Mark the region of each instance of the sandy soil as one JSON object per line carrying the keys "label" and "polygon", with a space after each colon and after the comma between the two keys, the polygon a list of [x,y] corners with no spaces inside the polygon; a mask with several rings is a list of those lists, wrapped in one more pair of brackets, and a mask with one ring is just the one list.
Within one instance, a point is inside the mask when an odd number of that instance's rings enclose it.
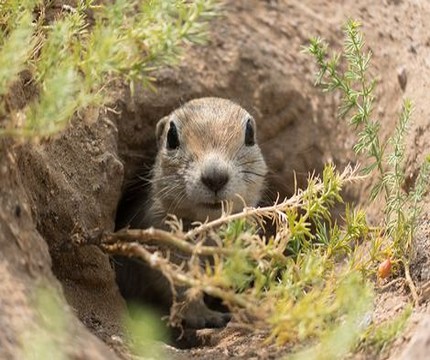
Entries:
{"label": "sandy soil", "polygon": [[[269,187],[287,196],[292,190],[294,170],[301,184],[312,170],[320,171],[325,162],[332,161],[341,168],[355,159],[351,150],[354,139],[344,122],[336,117],[338,97],[323,95],[313,87],[314,62],[300,51],[311,36],[323,36],[334,48],[340,48],[343,36],[341,26],[349,16],[362,21],[368,44],[374,55],[372,73],[378,81],[376,114],[381,121],[383,134],[387,135],[392,129],[404,97],[410,97],[415,103],[414,119],[408,140],[407,174],[412,180],[429,148],[430,109],[427,105],[430,76],[430,3],[424,0],[386,0],[379,2],[367,0],[346,0],[341,2],[309,0],[273,1],[226,1],[223,16],[213,22],[208,47],[190,47],[178,68],[165,69],[157,74],[157,94],[139,88],[133,96],[119,83],[112,91],[112,105],[102,110],[91,109],[73,120],[69,129],[55,138],[40,144],[17,144],[5,139],[0,140],[0,269],[2,276],[0,289],[0,358],[19,358],[24,329],[38,329],[37,315],[32,305],[36,289],[42,283],[47,283],[56,290],[70,316],[65,333],[52,340],[72,357],[85,359],[128,358],[129,354],[122,343],[121,316],[126,306],[118,291],[109,257],[94,247],[78,248],[71,246],[71,234],[80,230],[102,229],[114,230],[115,215],[123,187],[139,169],[146,169],[151,165],[155,152],[154,126],[157,121],[187,99],[210,95],[225,97],[237,101],[254,114],[258,122],[260,143],[270,168]],[[415,309],[406,332],[381,354],[359,353],[356,358],[424,359],[430,347],[429,281],[430,223],[427,209],[416,238],[416,254],[410,271],[421,293],[422,305]],[[277,358],[288,350],[262,345],[263,336],[235,328],[234,324],[221,331],[202,331],[207,346],[189,350],[165,349],[168,358],[225,359],[229,358],[258,359]],[[406,289],[398,283],[378,293],[375,303],[374,321],[386,319],[401,311],[410,298]],[[20,108],[31,98],[33,89],[26,87],[24,80],[16,86],[15,107]],[[348,198],[366,206],[368,185],[347,190]],[[380,210],[377,204],[369,206],[369,220],[377,219]],[[267,192],[267,200],[274,196],[273,192]]]}

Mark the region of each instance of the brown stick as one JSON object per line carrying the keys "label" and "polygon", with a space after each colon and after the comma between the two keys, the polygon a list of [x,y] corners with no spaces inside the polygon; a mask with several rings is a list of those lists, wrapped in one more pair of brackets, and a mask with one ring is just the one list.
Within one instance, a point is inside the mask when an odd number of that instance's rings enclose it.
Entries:
{"label": "brown stick", "polygon": [[239,294],[237,294],[233,291],[227,291],[203,282],[184,273],[179,266],[174,264],[167,259],[159,255],[157,252],[153,253],[150,252],[140,245],[136,243],[115,243],[113,244],[102,244],[101,248],[108,253],[118,255],[138,257],[146,262],[154,269],[161,271],[167,278],[172,280],[179,285],[184,285],[202,290],[209,295],[220,298],[229,303],[251,311],[252,314],[257,313],[257,305],[252,304]]}
{"label": "brown stick", "polygon": [[411,292],[412,297],[414,302],[414,305],[417,306],[419,305],[419,296],[412,278],[411,277],[410,273],[409,264],[406,262],[404,262],[405,275],[405,279],[408,286]]}
{"label": "brown stick", "polygon": [[231,250],[212,246],[207,246],[197,243],[197,244],[186,241],[186,238],[178,236],[173,233],[152,227],[147,229],[124,229],[114,233],[104,233],[101,238],[100,243],[108,245],[114,244],[119,241],[128,243],[135,242],[143,244],[152,242],[169,246],[189,254],[194,254],[203,256],[218,255],[230,255],[235,252]]}

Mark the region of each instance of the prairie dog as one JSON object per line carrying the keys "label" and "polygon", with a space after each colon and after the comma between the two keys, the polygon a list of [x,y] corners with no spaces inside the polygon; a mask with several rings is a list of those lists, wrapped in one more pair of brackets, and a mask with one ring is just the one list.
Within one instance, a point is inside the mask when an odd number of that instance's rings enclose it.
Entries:
{"label": "prairie dog", "polygon": [[201,98],[190,101],[158,122],[156,132],[158,152],[152,174],[148,211],[144,215],[143,226],[160,226],[167,214],[172,214],[185,220],[202,222],[215,219],[221,215],[221,201],[231,201],[233,212],[241,211],[245,205],[254,207],[260,200],[267,171],[267,167],[256,140],[256,122],[243,108],[229,100],[218,98]]}
{"label": "prairie dog", "polygon": [[[223,200],[231,203],[233,212],[241,211],[244,205],[255,206],[259,202],[263,189],[267,167],[256,140],[256,124],[254,119],[240,106],[228,100],[208,97],[190,101],[159,121],[156,128],[156,135],[158,151],[151,175],[149,195],[142,214],[137,214],[132,223],[133,227],[165,227],[164,220],[168,214],[173,214],[184,221],[185,227],[196,221],[202,222],[218,218],[221,214]],[[167,312],[172,302],[172,296],[168,282],[162,275],[145,265],[129,259],[117,259],[116,271],[118,283],[124,298],[150,300]],[[201,298],[184,309],[183,315],[185,326],[192,328],[215,327],[225,326],[230,316],[208,309]],[[179,297],[184,296],[184,290],[179,290]]]}

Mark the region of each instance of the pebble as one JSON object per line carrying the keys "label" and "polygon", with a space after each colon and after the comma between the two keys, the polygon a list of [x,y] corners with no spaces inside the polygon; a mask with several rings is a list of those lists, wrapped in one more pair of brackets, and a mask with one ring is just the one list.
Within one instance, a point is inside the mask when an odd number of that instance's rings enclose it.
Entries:
{"label": "pebble", "polygon": [[404,66],[400,66],[402,67],[398,68],[397,75],[398,81],[402,91],[405,91],[407,83],[407,76],[406,69]]}

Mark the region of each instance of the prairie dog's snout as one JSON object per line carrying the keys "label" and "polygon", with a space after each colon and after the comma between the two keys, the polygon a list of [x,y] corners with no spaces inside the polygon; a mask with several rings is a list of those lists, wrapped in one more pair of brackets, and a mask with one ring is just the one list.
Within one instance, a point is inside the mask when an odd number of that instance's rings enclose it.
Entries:
{"label": "prairie dog's snout", "polygon": [[267,168],[256,139],[256,124],[253,118],[240,106],[228,100],[217,98],[202,98],[191,101],[159,121],[156,132],[158,144],[158,152],[153,172],[151,195],[154,202],[153,209],[155,213],[171,214],[194,221],[203,221],[220,216],[223,201],[232,202],[234,212],[240,211],[244,205],[255,206],[260,200]]}
{"label": "prairie dog's snout", "polygon": [[225,188],[230,179],[230,173],[228,165],[224,160],[220,158],[218,154],[214,153],[206,157],[201,167],[201,173],[200,180],[206,187],[210,191],[216,196]]}

